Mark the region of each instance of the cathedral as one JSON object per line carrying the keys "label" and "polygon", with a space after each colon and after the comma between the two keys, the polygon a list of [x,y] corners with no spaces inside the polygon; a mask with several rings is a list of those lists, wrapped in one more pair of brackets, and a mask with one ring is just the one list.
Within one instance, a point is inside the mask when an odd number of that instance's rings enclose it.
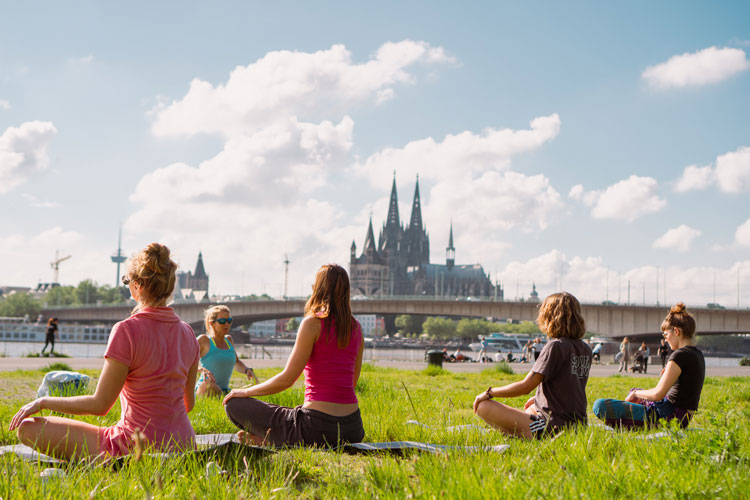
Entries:
{"label": "cathedral", "polygon": [[394,175],[387,218],[380,231],[376,242],[371,217],[361,254],[357,256],[356,242],[352,242],[350,260],[350,276],[353,295],[376,296],[405,295],[427,295],[437,297],[478,297],[503,299],[503,290],[499,285],[495,286],[481,265],[456,265],[452,222],[450,228],[445,264],[433,264],[429,263],[430,247],[429,236],[422,219],[418,175],[416,182],[410,220],[405,228],[399,217],[396,183]]}
{"label": "cathedral", "polygon": [[193,298],[198,301],[208,301],[208,294],[209,276],[206,272],[203,263],[202,252],[199,252],[198,257],[194,273],[190,271],[182,272],[177,272],[176,279],[175,296],[175,300]]}

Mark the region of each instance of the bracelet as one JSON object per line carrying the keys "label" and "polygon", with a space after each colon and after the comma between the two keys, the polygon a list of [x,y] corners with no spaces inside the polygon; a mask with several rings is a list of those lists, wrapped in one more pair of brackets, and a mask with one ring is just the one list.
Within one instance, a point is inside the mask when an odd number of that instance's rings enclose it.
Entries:
{"label": "bracelet", "polygon": [[485,394],[486,394],[488,399],[493,399],[493,397],[491,393],[492,388],[491,386],[486,390]]}

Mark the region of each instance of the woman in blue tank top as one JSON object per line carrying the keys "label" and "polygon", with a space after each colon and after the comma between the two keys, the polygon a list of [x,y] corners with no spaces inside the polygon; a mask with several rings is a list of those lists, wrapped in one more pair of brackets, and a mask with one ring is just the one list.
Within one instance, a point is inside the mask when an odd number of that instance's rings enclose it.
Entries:
{"label": "woman in blue tank top", "polygon": [[200,366],[198,370],[200,376],[197,381],[195,391],[197,396],[222,396],[229,392],[229,381],[234,370],[246,375],[248,379],[258,382],[253,370],[245,365],[237,356],[231,336],[227,334],[231,327],[232,320],[229,307],[222,305],[217,305],[208,309],[204,312],[205,317],[206,333],[198,337],[200,349]]}

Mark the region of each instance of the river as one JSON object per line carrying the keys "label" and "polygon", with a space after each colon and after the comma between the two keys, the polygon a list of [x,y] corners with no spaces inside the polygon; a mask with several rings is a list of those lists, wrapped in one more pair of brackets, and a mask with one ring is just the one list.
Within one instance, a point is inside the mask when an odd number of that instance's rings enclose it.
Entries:
{"label": "river", "polygon": [[[236,346],[240,356],[249,359],[287,359],[293,346],[287,345],[266,345],[249,344]],[[397,361],[420,361],[424,359],[424,351],[417,349],[388,349],[366,348],[364,354],[364,360]],[[75,358],[101,358],[105,352],[106,344],[77,343],[59,343],[55,344],[56,352]],[[35,342],[0,342],[0,355],[8,357],[22,357],[32,353],[39,353],[44,344]],[[706,365],[714,367],[729,367],[738,366],[740,358],[706,357]],[[657,356],[652,356],[652,363],[659,363]],[[470,356],[476,353],[466,352]],[[608,356],[603,356],[604,361]]]}

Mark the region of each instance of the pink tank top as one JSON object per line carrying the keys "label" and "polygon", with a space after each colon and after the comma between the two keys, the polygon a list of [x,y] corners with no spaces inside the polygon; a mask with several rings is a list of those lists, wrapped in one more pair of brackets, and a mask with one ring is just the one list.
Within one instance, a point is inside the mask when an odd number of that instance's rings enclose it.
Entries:
{"label": "pink tank top", "polygon": [[313,346],[311,355],[304,369],[305,385],[305,401],[321,401],[342,404],[349,404],[358,403],[354,389],[353,381],[356,359],[362,340],[361,327],[356,321],[351,333],[349,344],[344,349],[339,349],[335,329],[335,323],[325,318],[321,323],[321,332],[319,338]]}

